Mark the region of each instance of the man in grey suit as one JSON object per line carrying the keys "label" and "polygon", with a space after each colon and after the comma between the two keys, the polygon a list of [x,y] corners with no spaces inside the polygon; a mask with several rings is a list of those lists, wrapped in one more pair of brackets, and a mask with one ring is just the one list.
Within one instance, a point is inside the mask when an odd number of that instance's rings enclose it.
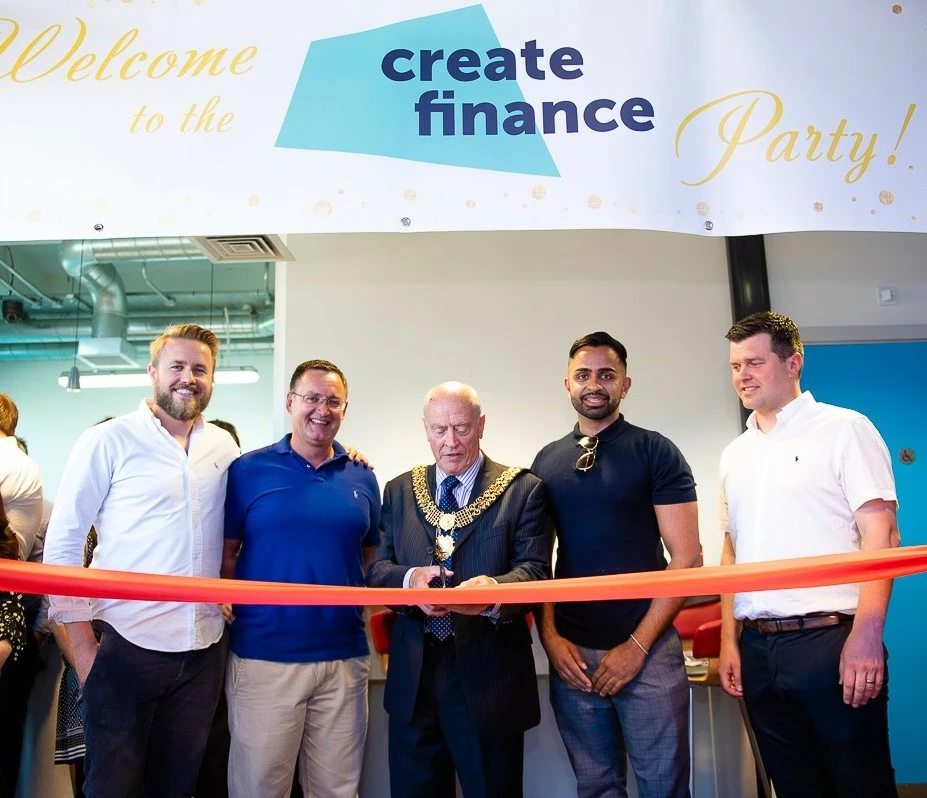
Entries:
{"label": "man in grey suit", "polygon": [[479,450],[484,424],[477,393],[469,386],[454,381],[433,387],[424,398],[424,425],[436,465],[421,466],[387,483],[381,518],[381,543],[366,579],[371,587],[443,587],[432,604],[396,608],[399,614],[392,635],[384,704],[389,716],[389,753],[391,794],[396,798],[453,798],[455,770],[467,798],[506,798],[522,796],[524,732],[541,721],[526,605],[506,604],[491,606],[455,604],[453,591],[473,586],[549,578],[553,533],[546,510],[543,484],[528,471],[495,464]]}

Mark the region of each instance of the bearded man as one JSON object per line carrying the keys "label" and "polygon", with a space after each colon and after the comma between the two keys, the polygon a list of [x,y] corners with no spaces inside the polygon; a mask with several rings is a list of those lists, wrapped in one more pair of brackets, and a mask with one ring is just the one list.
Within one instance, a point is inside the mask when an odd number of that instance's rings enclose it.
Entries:
{"label": "bearded man", "polygon": [[[239,452],[229,433],[201,418],[211,396],[219,343],[213,332],[192,323],[171,327],[151,343],[149,371],[155,398],[143,400],[136,411],[90,428],[77,440],[66,466],[48,527],[44,563],[81,566],[87,532],[93,524],[99,537],[91,568],[169,575],[216,577],[220,576],[227,469]],[[118,798],[138,795],[187,796],[195,793],[197,773],[221,687],[225,655],[223,615],[215,604],[51,597],[49,617],[63,627],[85,704],[86,772],[84,794],[89,798]]]}

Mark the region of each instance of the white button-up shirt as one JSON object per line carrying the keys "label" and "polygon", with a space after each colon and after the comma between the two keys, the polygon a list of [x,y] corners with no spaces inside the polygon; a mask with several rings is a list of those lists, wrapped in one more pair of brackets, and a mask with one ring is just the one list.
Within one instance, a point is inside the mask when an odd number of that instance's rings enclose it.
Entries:
{"label": "white button-up shirt", "polygon": [[[859,551],[862,539],[853,514],[866,502],[877,499],[896,501],[890,454],[881,436],[866,417],[854,411],[816,402],[808,391],[782,408],[770,433],[762,433],[751,414],[745,432],[723,451],[720,468],[720,520],[722,531],[729,531],[738,563],[745,563]],[[786,617],[818,612],[855,613],[859,594],[858,584],[740,593],[735,595],[734,612],[735,618]]]}
{"label": "white button-up shirt", "polygon": [[[65,469],[47,532],[44,563],[81,566],[84,544],[91,525],[95,525],[99,541],[90,567],[153,574],[218,577],[221,560],[227,468],[239,453],[227,432],[198,418],[192,430],[188,453],[162,426],[145,399],[136,412],[90,428],[77,441]],[[50,597],[49,619],[61,623],[99,619],[111,624],[122,637],[143,648],[164,651],[184,651],[208,647],[220,639],[224,625],[216,604]]]}
{"label": "white button-up shirt", "polygon": [[20,449],[16,438],[12,436],[0,437],[0,493],[8,520],[19,542],[20,552],[20,559],[25,560],[29,558],[35,537],[42,524],[43,498],[41,477],[36,463]]}

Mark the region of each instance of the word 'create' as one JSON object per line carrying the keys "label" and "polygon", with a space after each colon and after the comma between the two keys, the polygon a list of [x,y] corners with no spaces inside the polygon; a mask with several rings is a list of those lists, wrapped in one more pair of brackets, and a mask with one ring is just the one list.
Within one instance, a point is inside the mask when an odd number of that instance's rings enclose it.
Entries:
{"label": "word 'create'", "polygon": [[[390,80],[399,82],[417,79],[421,81],[433,81],[436,69],[443,69],[447,75],[456,81],[467,82],[478,80],[481,76],[490,81],[516,80],[518,71],[518,56],[511,50],[499,47],[485,51],[485,62],[477,51],[465,48],[455,50],[446,56],[444,49],[414,51],[402,48],[389,51],[383,58],[381,64],[382,73]],[[551,74],[556,78],[567,80],[582,77],[583,56],[578,49],[571,47],[559,47],[549,57],[546,63]],[[523,62],[524,74],[531,79],[545,80],[547,73],[542,65],[545,51],[537,46],[536,39],[525,43],[519,54]]]}

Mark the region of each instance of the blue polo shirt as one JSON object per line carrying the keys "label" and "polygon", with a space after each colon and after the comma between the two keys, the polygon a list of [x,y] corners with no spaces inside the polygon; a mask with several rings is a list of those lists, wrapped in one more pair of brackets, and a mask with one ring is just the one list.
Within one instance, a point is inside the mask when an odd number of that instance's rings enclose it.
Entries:
{"label": "blue polo shirt", "polygon": [[[243,540],[236,573],[238,579],[347,586],[364,586],[362,549],[379,543],[380,492],[372,471],[349,460],[341,444],[334,442],[335,455],[316,469],[292,449],[289,433],[277,443],[241,456],[229,468],[225,510],[225,538]],[[368,648],[361,608],[352,606],[294,606],[234,605],[235,620],[230,626],[231,649],[240,657],[281,662],[315,662],[336,660],[366,655]]]}
{"label": "blue polo shirt", "polygon": [[[583,449],[577,445],[582,435],[577,427],[569,435],[542,448],[530,468],[547,486],[549,506],[555,521],[558,545],[555,578],[583,577],[663,570],[667,567],[654,505],[685,503],[697,500],[692,472],[678,448],[661,434],[631,425],[621,416],[599,434],[595,465],[584,473],[574,467]],[[650,606],[650,599],[558,603],[555,607],[555,622],[559,633],[574,643],[603,651],[626,641]]]}

